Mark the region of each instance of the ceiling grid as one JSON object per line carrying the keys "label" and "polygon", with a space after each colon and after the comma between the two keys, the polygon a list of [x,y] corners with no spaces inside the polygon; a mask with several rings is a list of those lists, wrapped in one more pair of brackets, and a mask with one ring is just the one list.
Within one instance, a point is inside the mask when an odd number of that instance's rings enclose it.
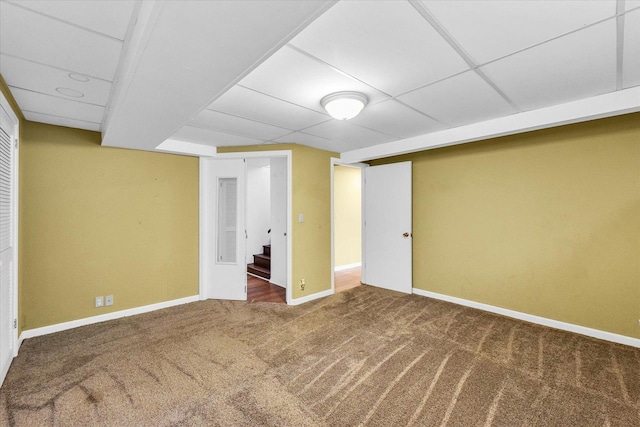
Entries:
{"label": "ceiling grid", "polygon": [[512,100],[481,70],[476,62],[453,37],[446,30],[424,6],[422,3],[417,0],[408,0],[411,4],[429,24],[435,28],[438,32],[460,56],[468,65],[471,70],[472,70],[490,86],[516,111],[521,111],[517,104]]}
{"label": "ceiling grid", "polygon": [[[276,143],[298,143],[342,153],[410,140],[512,117],[516,121],[525,114],[631,89],[640,85],[640,0],[473,1],[411,0],[402,1],[242,2],[226,1],[174,2],[39,0],[0,0],[0,71],[28,120],[101,131],[107,145],[153,150],[167,139],[210,146]],[[362,92],[370,102],[358,116],[342,123],[331,118],[319,103],[324,96],[341,91]],[[87,76],[87,82],[74,80],[71,75]]]}

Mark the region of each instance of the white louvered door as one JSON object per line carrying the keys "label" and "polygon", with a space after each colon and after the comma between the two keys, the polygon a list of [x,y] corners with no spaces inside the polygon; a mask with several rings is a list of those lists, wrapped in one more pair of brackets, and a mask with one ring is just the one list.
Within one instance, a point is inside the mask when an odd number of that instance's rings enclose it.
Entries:
{"label": "white louvered door", "polygon": [[15,123],[2,106],[0,110],[0,385],[3,381],[13,357],[15,341],[14,336],[14,307],[13,260],[14,222],[13,216],[14,210],[14,155]]}

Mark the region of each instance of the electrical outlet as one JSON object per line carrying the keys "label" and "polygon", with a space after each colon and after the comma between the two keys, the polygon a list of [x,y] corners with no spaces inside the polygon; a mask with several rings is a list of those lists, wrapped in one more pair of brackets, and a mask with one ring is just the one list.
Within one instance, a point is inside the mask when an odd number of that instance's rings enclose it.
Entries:
{"label": "electrical outlet", "polygon": [[108,306],[112,306],[113,304],[113,295],[109,295],[105,297],[105,305]]}
{"label": "electrical outlet", "polygon": [[103,297],[101,296],[99,296],[95,298],[95,306],[96,308],[104,306],[103,305]]}
{"label": "electrical outlet", "polygon": [[300,289],[303,290],[305,289],[305,279],[300,279]]}

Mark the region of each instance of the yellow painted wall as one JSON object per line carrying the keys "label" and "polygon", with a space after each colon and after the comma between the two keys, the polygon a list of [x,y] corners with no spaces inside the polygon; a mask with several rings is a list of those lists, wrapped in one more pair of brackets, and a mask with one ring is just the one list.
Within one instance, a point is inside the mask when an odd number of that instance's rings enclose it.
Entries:
{"label": "yellow painted wall", "polygon": [[361,169],[352,167],[336,165],[334,172],[334,245],[335,267],[337,267],[361,262],[361,192]]}
{"label": "yellow painted wall", "polygon": [[[298,298],[331,289],[331,246],[330,199],[331,195],[330,176],[330,157],[337,157],[336,153],[329,152],[295,144],[268,145],[233,147],[219,147],[218,152],[266,151],[277,150],[292,150],[292,281],[292,298]],[[305,278],[305,291],[300,290],[299,280]],[[304,223],[298,223],[298,213],[304,213]]]}
{"label": "yellow painted wall", "polygon": [[413,160],[414,286],[421,289],[633,337],[640,338],[640,148],[640,113],[627,115],[387,159],[373,164],[405,160]]}
{"label": "yellow painted wall", "polygon": [[[100,146],[100,133],[29,122],[24,122],[20,158],[20,284],[23,300],[21,312],[25,330],[198,294],[198,159],[190,157],[104,147]],[[94,308],[94,297],[114,294],[113,307]]]}

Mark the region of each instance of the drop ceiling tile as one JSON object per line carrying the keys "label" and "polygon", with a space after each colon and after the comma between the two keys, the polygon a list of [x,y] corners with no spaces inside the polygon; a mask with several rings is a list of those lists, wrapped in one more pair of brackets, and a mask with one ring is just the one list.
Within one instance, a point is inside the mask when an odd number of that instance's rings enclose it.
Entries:
{"label": "drop ceiling tile", "polygon": [[349,145],[343,142],[328,139],[319,137],[301,132],[296,132],[277,139],[275,142],[282,143],[294,143],[328,151],[339,153],[356,149],[359,147]]}
{"label": "drop ceiling tile", "polygon": [[318,57],[339,69],[387,93],[394,96],[457,73],[469,68],[467,64],[427,21],[423,18],[409,2],[387,1],[366,2],[362,1],[349,1],[338,3],[294,38],[290,43]]}
{"label": "drop ceiling tile", "polygon": [[[24,9],[5,2],[0,2],[0,52],[6,54],[49,65],[106,80],[112,81],[118,64],[122,43],[113,39],[92,33]],[[28,37],[24,32],[28,28]]]}
{"label": "drop ceiling tile", "polygon": [[364,110],[356,117],[350,120],[351,123],[363,126],[373,130],[400,138],[407,138],[444,129],[444,125],[410,108],[395,100],[388,100],[372,105],[366,106]]}
{"label": "drop ceiling tile", "polygon": [[449,127],[469,124],[512,114],[516,112],[505,100],[474,71],[469,71],[406,94],[398,98],[409,105],[449,125]]}
{"label": "drop ceiling tile", "polygon": [[175,139],[181,141],[201,144],[218,147],[225,146],[256,145],[265,142],[250,138],[222,133],[211,130],[188,126],[184,126],[171,136],[171,139]]}
{"label": "drop ceiling tile", "polygon": [[616,9],[615,1],[496,1],[429,1],[421,0],[423,4],[477,63],[481,64],[507,55],[615,15]]}
{"label": "drop ceiling tile", "polygon": [[100,123],[95,123],[48,115],[46,114],[36,113],[28,111],[23,111],[25,118],[30,121],[49,124],[93,131],[100,131]]}
{"label": "drop ceiling tile", "polygon": [[208,108],[214,110],[283,128],[294,130],[302,129],[331,119],[328,115],[316,112],[238,85],[236,85],[211,104]]}
{"label": "drop ceiling tile", "polygon": [[327,122],[305,129],[304,133],[325,138],[344,142],[350,145],[360,147],[364,147],[393,141],[399,138],[383,134],[348,122],[350,121],[332,120]]}
{"label": "drop ceiling tile", "polygon": [[289,47],[285,46],[264,62],[241,81],[241,85],[249,88],[318,112],[325,113],[320,104],[321,99],[328,94],[340,91],[355,91],[363,93],[369,98],[370,102],[374,102],[387,98],[384,94],[348,76]]}
{"label": "drop ceiling tile", "polygon": [[640,9],[625,14],[624,41],[623,66],[623,87],[627,88],[640,85]]}
{"label": "drop ceiling tile", "polygon": [[626,11],[630,11],[637,8],[640,8],[640,0],[626,0],[625,3],[625,9]]}
{"label": "drop ceiling tile", "polygon": [[69,77],[69,72],[28,61],[0,54],[0,72],[9,86],[20,88],[64,98],[64,95],[56,91],[57,88],[68,88],[82,93],[83,97],[77,98],[69,97],[70,100],[77,100],[88,103],[106,106],[110,95],[111,83],[103,80],[81,76],[88,78],[87,82],[78,81]]}
{"label": "drop ceiling tile", "polygon": [[205,109],[189,121],[189,125],[226,133],[262,140],[270,140],[287,134],[291,132],[290,130],[276,127],[226,114]]}
{"label": "drop ceiling tile", "polygon": [[104,113],[105,107],[93,105],[29,91],[20,88],[10,87],[11,92],[16,100],[21,110],[50,115],[60,117],[96,123],[101,123]]}
{"label": "drop ceiling tile", "polygon": [[122,0],[115,1],[95,0],[88,1],[66,0],[31,0],[19,3],[22,7],[30,9],[85,28],[119,39],[124,40],[135,2]]}
{"label": "drop ceiling tile", "polygon": [[518,105],[525,111],[572,101],[610,92],[616,90],[616,31],[615,18],[500,60],[482,67],[483,71]]}

